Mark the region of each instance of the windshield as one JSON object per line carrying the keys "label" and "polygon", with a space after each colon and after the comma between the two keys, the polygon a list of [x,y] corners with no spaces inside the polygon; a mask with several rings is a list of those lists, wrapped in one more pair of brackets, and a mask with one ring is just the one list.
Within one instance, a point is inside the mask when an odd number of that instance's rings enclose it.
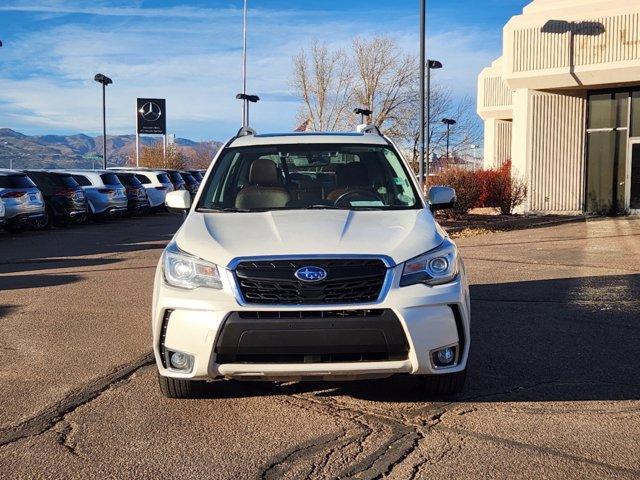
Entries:
{"label": "windshield", "polygon": [[423,208],[407,170],[392,148],[382,146],[333,144],[303,145],[291,145],[235,148],[227,149],[216,163],[206,185],[197,208],[202,211],[221,210],[260,211],[282,209],[336,208],[341,209],[396,209]]}

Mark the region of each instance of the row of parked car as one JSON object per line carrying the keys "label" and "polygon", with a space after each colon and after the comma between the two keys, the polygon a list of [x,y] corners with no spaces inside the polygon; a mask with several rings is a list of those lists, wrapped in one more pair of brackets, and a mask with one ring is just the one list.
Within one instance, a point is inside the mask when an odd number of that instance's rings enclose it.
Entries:
{"label": "row of parked car", "polygon": [[187,190],[194,197],[203,178],[204,170],[159,170],[140,168],[119,167],[106,170],[33,170],[29,169],[19,170],[0,169],[0,225],[10,232],[15,233],[28,229],[41,229],[55,226],[59,227],[74,223],[83,223],[89,220],[95,221],[157,212],[165,209],[165,195],[172,190]]}

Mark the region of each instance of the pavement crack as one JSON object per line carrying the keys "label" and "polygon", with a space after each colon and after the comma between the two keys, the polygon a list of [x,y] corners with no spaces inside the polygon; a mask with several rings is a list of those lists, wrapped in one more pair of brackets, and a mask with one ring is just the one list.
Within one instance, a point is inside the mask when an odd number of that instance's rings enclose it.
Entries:
{"label": "pavement crack", "polygon": [[265,480],[272,479],[279,479],[295,465],[299,463],[303,460],[322,452],[328,447],[333,447],[339,444],[345,436],[345,431],[342,431],[337,434],[326,434],[300,444],[272,459],[271,463],[264,468],[260,474],[260,478]]}
{"label": "pavement crack", "polygon": [[116,367],[106,374],[70,392],[59,401],[51,405],[36,415],[14,426],[5,427],[0,430],[0,447],[28,437],[39,435],[50,430],[67,415],[83,405],[90,402],[116,384],[127,379],[140,369],[153,363],[153,353],[147,353],[131,363]]}
{"label": "pavement crack", "polygon": [[57,443],[64,447],[71,455],[84,459],[84,457],[77,452],[77,441],[75,436],[77,425],[75,422],[71,422],[63,419],[55,427],[57,434]]}

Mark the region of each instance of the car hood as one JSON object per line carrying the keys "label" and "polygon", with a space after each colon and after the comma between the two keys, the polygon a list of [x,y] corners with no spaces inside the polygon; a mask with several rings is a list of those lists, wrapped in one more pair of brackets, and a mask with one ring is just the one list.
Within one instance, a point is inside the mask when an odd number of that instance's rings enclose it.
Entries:
{"label": "car hood", "polygon": [[441,244],[446,235],[426,208],[407,210],[378,211],[320,210],[294,210],[248,213],[208,213],[192,212],[176,234],[175,241],[181,250],[219,265],[228,266],[233,259],[240,257],[276,256],[359,255],[386,256],[398,264],[432,249]]}

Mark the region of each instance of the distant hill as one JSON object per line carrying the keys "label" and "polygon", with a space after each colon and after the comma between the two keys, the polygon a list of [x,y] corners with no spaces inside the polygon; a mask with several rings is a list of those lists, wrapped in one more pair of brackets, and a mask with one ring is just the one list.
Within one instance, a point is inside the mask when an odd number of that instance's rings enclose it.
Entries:
{"label": "distant hill", "polygon": [[[7,168],[13,158],[13,168],[92,168],[94,164],[98,167],[102,160],[103,136],[93,137],[84,134],[66,135],[47,135],[31,136],[6,128],[0,128],[0,168]],[[107,154],[110,166],[124,165],[129,158],[135,158],[135,135],[107,135]],[[175,143],[185,154],[189,158],[197,156],[195,152],[208,151],[213,153],[220,148],[221,143],[216,141],[198,142],[182,138],[176,138]],[[141,146],[149,146],[159,141],[162,137],[140,137]]]}

